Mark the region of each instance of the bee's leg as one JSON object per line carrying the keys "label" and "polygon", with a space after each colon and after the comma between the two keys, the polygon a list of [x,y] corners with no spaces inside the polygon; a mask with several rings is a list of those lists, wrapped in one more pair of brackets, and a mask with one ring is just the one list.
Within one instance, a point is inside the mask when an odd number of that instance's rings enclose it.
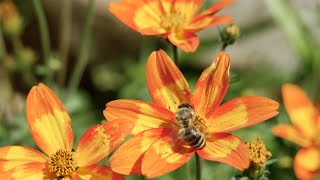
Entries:
{"label": "bee's leg", "polygon": [[181,139],[184,137],[185,133],[185,128],[181,128],[180,130],[179,128],[178,134],[178,138]]}

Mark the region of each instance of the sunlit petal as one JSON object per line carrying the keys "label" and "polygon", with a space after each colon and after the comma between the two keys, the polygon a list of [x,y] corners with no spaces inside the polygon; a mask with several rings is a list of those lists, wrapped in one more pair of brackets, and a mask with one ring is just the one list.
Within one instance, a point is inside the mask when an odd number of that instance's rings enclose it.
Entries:
{"label": "sunlit petal", "polygon": [[295,85],[291,84],[285,84],[282,88],[282,92],[284,104],[286,109],[293,124],[298,128],[304,133],[306,137],[310,137],[314,136],[317,131],[316,126],[316,122],[318,119],[318,115],[317,111],[303,90],[299,87]]}
{"label": "sunlit petal", "polygon": [[55,177],[51,174],[49,172],[46,166],[46,163],[36,162],[31,162],[29,163],[20,165],[14,168],[9,170],[4,173],[0,173],[0,179],[19,180],[26,180],[45,179],[55,179]]}
{"label": "sunlit petal", "polygon": [[272,128],[272,130],[273,134],[277,136],[288,140],[302,147],[306,147],[310,145],[311,144],[310,139],[306,138],[302,132],[298,129],[293,126],[289,125],[281,124],[283,125],[278,125]]}
{"label": "sunlit petal", "polygon": [[136,135],[129,140],[117,149],[110,159],[109,158],[110,166],[113,171],[121,174],[130,175],[137,175],[142,174],[141,168],[141,164],[143,159],[144,153],[149,149],[151,145],[162,137],[172,132],[172,130],[168,128],[160,128],[156,129],[152,129],[144,131]]}
{"label": "sunlit petal", "polygon": [[227,132],[256,124],[271,118],[278,114],[279,103],[268,98],[255,96],[245,96],[236,98],[227,102],[222,105],[213,113],[207,117],[208,119],[206,123],[210,132]]}
{"label": "sunlit petal", "polygon": [[180,167],[186,163],[191,157],[194,153],[194,149],[186,145],[186,143],[182,141],[177,139],[173,134],[174,132],[167,134],[163,136],[159,140],[155,141],[152,145],[146,152],[143,158],[142,163],[142,174],[150,178],[154,178],[163,175],[176,169]]}
{"label": "sunlit petal", "polygon": [[134,135],[148,129],[155,128],[161,128],[170,127],[174,121],[174,114],[170,111],[166,109],[155,104],[145,102],[136,100],[116,100],[110,102],[106,104],[106,108],[103,113],[108,121],[112,121],[118,119],[125,119],[130,121],[134,124],[134,128],[131,133]]}
{"label": "sunlit petal", "polygon": [[123,0],[119,2],[114,2],[110,3],[109,7],[109,11],[124,23],[133,29],[145,35],[151,35],[162,34],[167,31],[161,27],[161,18],[164,12],[160,1],[156,0],[151,0],[147,2],[143,0],[127,1]]}
{"label": "sunlit petal", "polygon": [[55,94],[44,84],[40,83],[38,86],[34,86],[30,91],[27,98],[26,112],[27,116],[28,124],[33,138],[40,149],[47,154],[50,155],[54,153],[59,149],[71,150],[73,145],[74,136],[73,132],[71,128],[71,122],[70,118],[63,105]]}
{"label": "sunlit petal", "polygon": [[107,156],[112,150],[118,146],[131,131],[133,127],[130,121],[124,120],[116,120],[114,121],[108,122],[101,125],[97,125],[92,127],[88,130],[85,133],[81,138],[79,142],[76,150],[75,155],[77,161],[77,165],[80,167],[91,165],[98,162]]}
{"label": "sunlit petal", "polygon": [[298,151],[298,152],[296,155],[294,162],[294,168],[296,176],[300,179],[308,180],[309,179],[311,180],[316,174],[320,172],[320,150],[314,147],[310,147],[308,148],[304,148]]}
{"label": "sunlit petal", "polygon": [[185,18],[186,18],[186,21],[190,21],[196,13],[197,13],[201,6],[203,2],[203,0],[175,0],[174,3],[174,11],[178,14],[179,14]]}
{"label": "sunlit petal", "polygon": [[125,180],[123,176],[119,174],[113,172],[110,167],[99,165],[90,165],[92,166],[82,167],[77,170],[77,171],[82,180]]}
{"label": "sunlit petal", "polygon": [[233,3],[235,1],[233,0],[222,0],[220,1],[204,11],[197,15],[194,19],[194,21],[198,21],[196,20],[201,19],[205,17],[206,16],[211,16],[213,15],[225,7]]}
{"label": "sunlit petal", "polygon": [[46,156],[40,152],[35,150],[31,148],[20,146],[8,146],[0,148],[0,174],[21,165],[30,163],[35,162],[44,163],[48,160]]}
{"label": "sunlit petal", "polygon": [[178,68],[170,58],[162,49],[158,51],[154,51],[149,57],[146,67],[146,74],[149,91],[154,103],[166,108],[171,111],[175,112],[181,103],[190,102],[191,95],[188,84],[186,80]]}
{"label": "sunlit petal", "polygon": [[248,150],[244,142],[239,138],[230,134],[226,133],[219,133],[215,134],[212,134],[210,137],[206,138],[206,145],[203,149],[199,150],[196,152],[200,155],[199,156],[205,159],[213,161],[216,161],[228,164],[240,170],[244,170],[244,169],[248,168],[250,162]]}
{"label": "sunlit petal", "polygon": [[193,33],[187,32],[181,32],[179,33],[170,33],[168,37],[171,43],[180,48],[186,52],[194,52],[197,48],[199,44],[199,39],[197,35]]}
{"label": "sunlit petal", "polygon": [[196,32],[209,27],[218,25],[223,24],[227,24],[232,22],[233,20],[234,19],[230,16],[205,16],[201,18],[199,18],[195,21],[187,25],[184,29],[191,32]]}
{"label": "sunlit petal", "polygon": [[211,111],[212,111],[218,107],[225,95],[227,91],[230,79],[229,74],[230,63],[230,59],[229,55],[225,54],[224,52],[220,52],[214,60],[213,64],[205,70],[204,70],[199,79],[196,85],[194,94],[192,100],[196,113],[205,116]]}

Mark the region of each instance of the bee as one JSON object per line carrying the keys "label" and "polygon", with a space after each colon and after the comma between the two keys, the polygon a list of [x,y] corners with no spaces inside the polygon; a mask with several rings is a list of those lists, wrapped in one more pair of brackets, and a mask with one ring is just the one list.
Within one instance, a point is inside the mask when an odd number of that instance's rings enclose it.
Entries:
{"label": "bee", "polygon": [[206,144],[205,138],[204,137],[198,128],[195,126],[196,118],[195,112],[193,110],[192,106],[186,103],[182,103],[184,104],[179,105],[177,112],[175,114],[175,121],[179,128],[178,133],[178,138],[183,140],[189,145],[196,149],[202,149]]}

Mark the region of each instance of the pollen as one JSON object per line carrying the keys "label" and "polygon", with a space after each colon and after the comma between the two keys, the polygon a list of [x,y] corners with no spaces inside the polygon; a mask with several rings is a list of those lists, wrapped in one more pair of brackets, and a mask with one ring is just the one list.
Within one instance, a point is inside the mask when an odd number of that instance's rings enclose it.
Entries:
{"label": "pollen", "polygon": [[254,140],[246,143],[247,146],[249,150],[250,166],[254,168],[255,169],[261,169],[264,165],[267,160],[272,156],[271,152],[267,150],[265,145],[261,139],[260,137],[256,140]]}
{"label": "pollen", "polygon": [[64,150],[58,150],[57,152],[49,157],[50,158],[48,162],[49,171],[53,173],[58,177],[64,177],[69,175],[74,172],[77,168],[73,155],[73,152]]}
{"label": "pollen", "polygon": [[206,118],[202,116],[198,115],[197,114],[195,120],[194,124],[199,131],[203,134],[206,135],[206,131],[207,127],[205,123],[206,122]]}
{"label": "pollen", "polygon": [[186,18],[183,16],[179,14],[178,14],[171,13],[166,15],[161,18],[161,26],[168,31],[176,33],[180,33],[182,30],[186,22]]}

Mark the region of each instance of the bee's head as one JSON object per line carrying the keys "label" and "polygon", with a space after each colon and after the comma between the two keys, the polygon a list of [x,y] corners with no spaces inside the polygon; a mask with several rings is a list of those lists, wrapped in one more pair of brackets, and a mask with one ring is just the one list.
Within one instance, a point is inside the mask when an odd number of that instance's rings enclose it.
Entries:
{"label": "bee's head", "polygon": [[175,114],[177,122],[178,121],[186,127],[188,126],[190,120],[193,118],[194,114],[193,110],[191,105],[187,104],[181,104],[178,108],[177,112]]}
{"label": "bee's head", "polygon": [[179,105],[178,108],[178,109],[185,108],[193,109],[193,108],[190,104],[186,103],[183,103]]}

